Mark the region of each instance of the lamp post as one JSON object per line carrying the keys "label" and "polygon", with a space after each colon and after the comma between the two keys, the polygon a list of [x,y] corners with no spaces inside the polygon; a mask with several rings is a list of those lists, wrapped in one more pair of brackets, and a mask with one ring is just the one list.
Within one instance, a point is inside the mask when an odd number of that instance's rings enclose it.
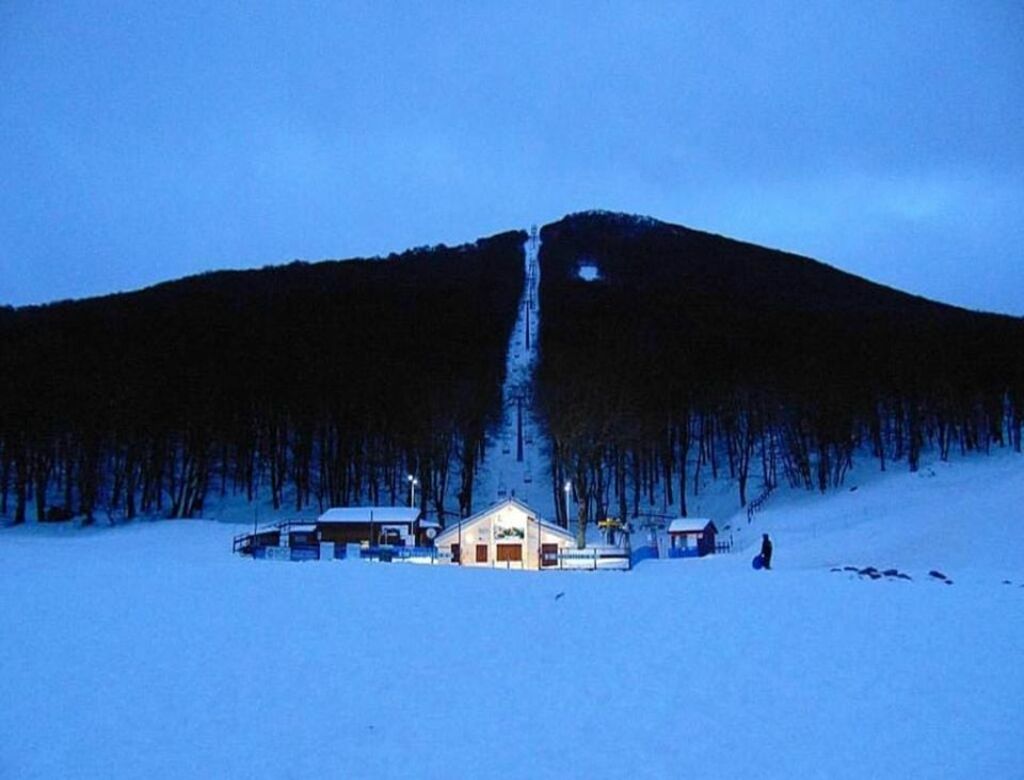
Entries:
{"label": "lamp post", "polygon": [[564,492],[565,500],[564,504],[565,510],[566,530],[569,531],[569,500],[572,489],[572,485],[571,481],[566,481],[563,488]]}
{"label": "lamp post", "polygon": [[542,541],[542,531],[540,517],[532,518],[528,516],[527,519],[527,528],[526,535],[528,541],[529,525],[530,519],[535,519],[537,530],[537,569],[540,570],[543,568]]}
{"label": "lamp post", "polygon": [[412,509],[415,505],[415,489],[419,484],[419,480],[411,474],[407,474],[407,479],[409,483],[410,491],[409,505]]}

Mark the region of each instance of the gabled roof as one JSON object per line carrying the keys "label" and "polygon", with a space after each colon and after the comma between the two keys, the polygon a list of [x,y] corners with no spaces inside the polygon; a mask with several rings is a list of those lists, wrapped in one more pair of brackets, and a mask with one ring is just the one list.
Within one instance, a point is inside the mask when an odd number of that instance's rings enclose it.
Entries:
{"label": "gabled roof", "polygon": [[705,531],[710,526],[713,532],[717,533],[717,529],[712,520],[705,518],[677,518],[672,520],[668,528],[668,534],[699,533]]}
{"label": "gabled roof", "polygon": [[405,507],[377,507],[353,507],[331,508],[319,516],[317,522],[324,524],[368,524],[372,521],[375,524],[393,523],[400,524],[413,524],[421,513],[418,509]]}
{"label": "gabled roof", "polygon": [[513,505],[517,507],[522,511],[528,515],[536,518],[540,516],[536,511],[514,496],[495,502],[489,507],[468,519],[471,519],[486,514],[494,510],[495,507],[506,505]]}
{"label": "gabled roof", "polygon": [[497,502],[467,518],[449,525],[435,538],[435,545],[441,542],[446,538],[458,533],[460,525],[463,529],[489,515],[511,506],[516,507],[530,517],[534,518],[544,530],[556,534],[564,535],[568,539],[574,539],[573,535],[564,528],[547,522],[540,518],[537,512],[521,501],[513,497],[510,497]]}

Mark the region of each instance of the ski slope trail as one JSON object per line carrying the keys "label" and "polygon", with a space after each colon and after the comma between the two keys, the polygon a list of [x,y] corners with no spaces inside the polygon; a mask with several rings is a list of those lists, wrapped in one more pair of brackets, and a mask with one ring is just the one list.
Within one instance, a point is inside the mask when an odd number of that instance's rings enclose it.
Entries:
{"label": "ski slope trail", "polygon": [[506,360],[506,376],[503,388],[504,409],[501,425],[495,433],[488,437],[483,464],[479,470],[474,492],[474,511],[511,496],[523,501],[548,518],[554,515],[550,477],[549,450],[543,440],[539,421],[533,411],[532,397],[533,375],[538,356],[537,340],[540,318],[538,302],[539,267],[538,258],[540,243],[538,231],[534,225],[524,246],[525,282],[516,323],[509,343]]}

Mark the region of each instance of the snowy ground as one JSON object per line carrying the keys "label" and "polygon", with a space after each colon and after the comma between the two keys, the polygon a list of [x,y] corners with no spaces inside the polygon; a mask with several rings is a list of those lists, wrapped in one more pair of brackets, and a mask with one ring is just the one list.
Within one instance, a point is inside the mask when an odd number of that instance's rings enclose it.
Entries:
{"label": "snowy ground", "polygon": [[[514,572],[358,562],[278,563],[234,558],[229,552],[234,525],[208,521],[142,522],[110,529],[24,527],[0,532],[0,778],[212,777],[479,778],[875,777],[1024,777],[1024,458],[1006,453],[927,467],[919,474],[862,472],[838,495],[780,494],[739,536],[746,552],[700,560],[646,561],[631,572]],[[766,528],[776,539],[776,570],[753,572],[749,548]],[[900,568],[914,580],[872,580],[829,570],[837,564]],[[946,586],[927,575],[938,567],[956,582]],[[747,524],[742,515],[722,523]]]}

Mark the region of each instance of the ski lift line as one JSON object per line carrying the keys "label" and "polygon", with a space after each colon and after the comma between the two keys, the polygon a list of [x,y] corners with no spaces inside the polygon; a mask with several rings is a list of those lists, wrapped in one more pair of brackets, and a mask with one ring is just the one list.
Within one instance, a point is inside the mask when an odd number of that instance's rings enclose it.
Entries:
{"label": "ski lift line", "polygon": [[517,320],[506,351],[506,377],[503,389],[505,408],[500,429],[484,451],[485,458],[478,472],[482,493],[504,497],[520,494],[523,498],[531,492],[535,473],[543,473],[548,461],[545,454],[537,464],[533,462],[533,448],[540,442],[532,408],[531,382],[537,359],[537,335],[540,319],[538,303],[538,284],[540,269],[537,260],[539,238],[535,237],[525,245],[526,282],[522,290]]}

